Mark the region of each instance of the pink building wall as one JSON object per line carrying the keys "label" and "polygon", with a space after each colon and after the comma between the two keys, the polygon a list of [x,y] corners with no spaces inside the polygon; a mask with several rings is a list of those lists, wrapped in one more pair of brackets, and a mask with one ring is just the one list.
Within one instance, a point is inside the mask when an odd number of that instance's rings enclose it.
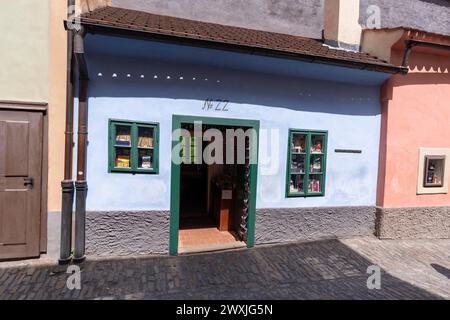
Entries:
{"label": "pink building wall", "polygon": [[[419,161],[419,147],[450,148],[450,53],[446,51],[433,49],[426,49],[417,47],[412,50],[409,62],[410,70],[407,76],[396,75],[386,82],[382,90],[382,120],[379,175],[377,198],[377,206],[387,208],[437,206],[450,206],[450,194],[417,194],[417,185]],[[393,47],[391,58],[391,62],[400,65],[403,54],[402,47]],[[450,42],[447,38],[444,42]]]}

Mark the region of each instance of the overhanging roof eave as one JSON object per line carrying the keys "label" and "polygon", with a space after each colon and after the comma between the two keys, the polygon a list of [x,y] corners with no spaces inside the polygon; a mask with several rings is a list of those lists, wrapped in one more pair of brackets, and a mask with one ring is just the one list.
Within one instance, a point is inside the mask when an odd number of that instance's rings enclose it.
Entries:
{"label": "overhanging roof eave", "polygon": [[[84,26],[87,33],[98,34],[120,37],[131,38],[142,40],[153,41],[213,49],[265,56],[286,59],[315,63],[331,65],[348,68],[377,72],[392,74],[406,74],[409,70],[400,66],[395,66],[387,64],[377,64],[351,60],[347,59],[338,59],[324,56],[278,50],[255,46],[227,43],[213,40],[190,38],[185,36],[181,36],[138,30],[105,24],[82,21],[82,25]],[[65,25],[67,29],[66,21]]]}

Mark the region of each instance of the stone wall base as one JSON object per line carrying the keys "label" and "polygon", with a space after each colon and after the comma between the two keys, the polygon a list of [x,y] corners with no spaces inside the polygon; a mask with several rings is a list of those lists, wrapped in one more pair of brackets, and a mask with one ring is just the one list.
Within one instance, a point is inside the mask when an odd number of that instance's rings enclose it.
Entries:
{"label": "stone wall base", "polygon": [[377,208],[376,213],[376,228],[377,236],[381,239],[431,239],[450,238],[450,207],[422,207],[400,208]]}
{"label": "stone wall base", "polygon": [[86,254],[98,256],[113,255],[125,255],[163,253],[168,253],[169,245],[169,227],[170,211],[91,211],[86,213]]}
{"label": "stone wall base", "polygon": [[257,244],[289,241],[312,240],[374,235],[375,231],[375,207],[371,206],[356,206],[352,207],[325,207],[303,208],[278,208],[256,209],[256,218],[255,241]]}
{"label": "stone wall base", "polygon": [[[326,207],[304,208],[269,208],[256,210],[255,244],[293,241],[316,240],[334,238],[345,238],[359,236],[366,236],[375,234],[375,224],[376,208],[371,206],[356,206],[354,207]],[[98,256],[117,255],[153,254],[158,253],[167,254],[169,246],[170,211],[89,211],[86,216],[86,254]]]}

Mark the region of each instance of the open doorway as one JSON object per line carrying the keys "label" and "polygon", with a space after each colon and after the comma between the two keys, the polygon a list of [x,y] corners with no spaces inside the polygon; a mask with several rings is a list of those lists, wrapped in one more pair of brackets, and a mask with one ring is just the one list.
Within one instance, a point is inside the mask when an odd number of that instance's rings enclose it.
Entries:
{"label": "open doorway", "polygon": [[[227,152],[226,141],[224,137],[221,161],[207,164],[203,156],[201,163],[196,164],[194,160],[197,149],[202,156],[210,141],[192,140],[188,143],[191,153],[193,163],[182,163],[180,167],[180,212],[179,235],[179,252],[205,251],[219,249],[246,247],[246,240],[240,229],[245,196],[244,190],[246,181],[245,172],[245,163],[238,164],[237,159],[237,143],[233,143],[233,163],[226,164]],[[227,129],[244,131],[250,128],[232,126],[203,124],[201,134],[210,129],[218,130],[225,138]],[[192,137],[194,136],[194,124],[182,124],[182,129],[188,131]],[[215,156],[215,150],[211,154]],[[214,137],[211,141],[214,142]]]}
{"label": "open doorway", "polygon": [[[206,141],[200,139],[190,138],[190,143],[183,142],[182,155],[184,149],[189,148],[189,156],[201,155],[201,161],[194,160],[179,164],[172,164],[172,190],[172,199],[171,216],[171,254],[219,250],[242,247],[253,247],[254,229],[254,218],[256,186],[256,164],[252,164],[248,161],[251,147],[257,148],[257,139],[244,138],[245,160],[238,159],[239,137],[234,137],[232,147],[227,147],[226,131],[231,129],[245,132],[250,129],[257,129],[257,121],[250,121],[250,126],[243,120],[237,120],[236,124],[230,119],[224,119],[183,117],[179,116],[181,121],[173,126],[188,132],[194,138],[194,121],[202,121],[201,127],[201,136],[210,129],[221,131],[223,138],[222,157],[223,161],[218,162],[205,161],[203,154],[208,145],[216,140]],[[233,158],[232,162],[226,160],[230,153]]]}

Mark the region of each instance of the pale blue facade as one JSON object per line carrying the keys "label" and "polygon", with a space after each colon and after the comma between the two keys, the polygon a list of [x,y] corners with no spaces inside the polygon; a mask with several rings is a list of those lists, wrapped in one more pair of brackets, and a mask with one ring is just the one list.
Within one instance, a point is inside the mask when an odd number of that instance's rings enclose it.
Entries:
{"label": "pale blue facade", "polygon": [[[90,73],[89,94],[88,198],[87,211],[152,210],[170,210],[171,138],[172,114],[260,120],[260,137],[256,208],[334,207],[339,206],[375,206],[380,128],[380,85],[389,75],[378,73],[310,63],[150,42],[87,35],[86,50]],[[288,128],[328,130],[328,147],[325,197],[287,198],[285,194]],[[159,175],[108,173],[108,119],[116,119],[158,122],[160,126]],[[220,99],[229,100],[227,111],[203,110],[205,99]],[[266,146],[264,136],[275,133],[274,146]],[[334,149],[359,149],[361,153],[336,153]]]}

